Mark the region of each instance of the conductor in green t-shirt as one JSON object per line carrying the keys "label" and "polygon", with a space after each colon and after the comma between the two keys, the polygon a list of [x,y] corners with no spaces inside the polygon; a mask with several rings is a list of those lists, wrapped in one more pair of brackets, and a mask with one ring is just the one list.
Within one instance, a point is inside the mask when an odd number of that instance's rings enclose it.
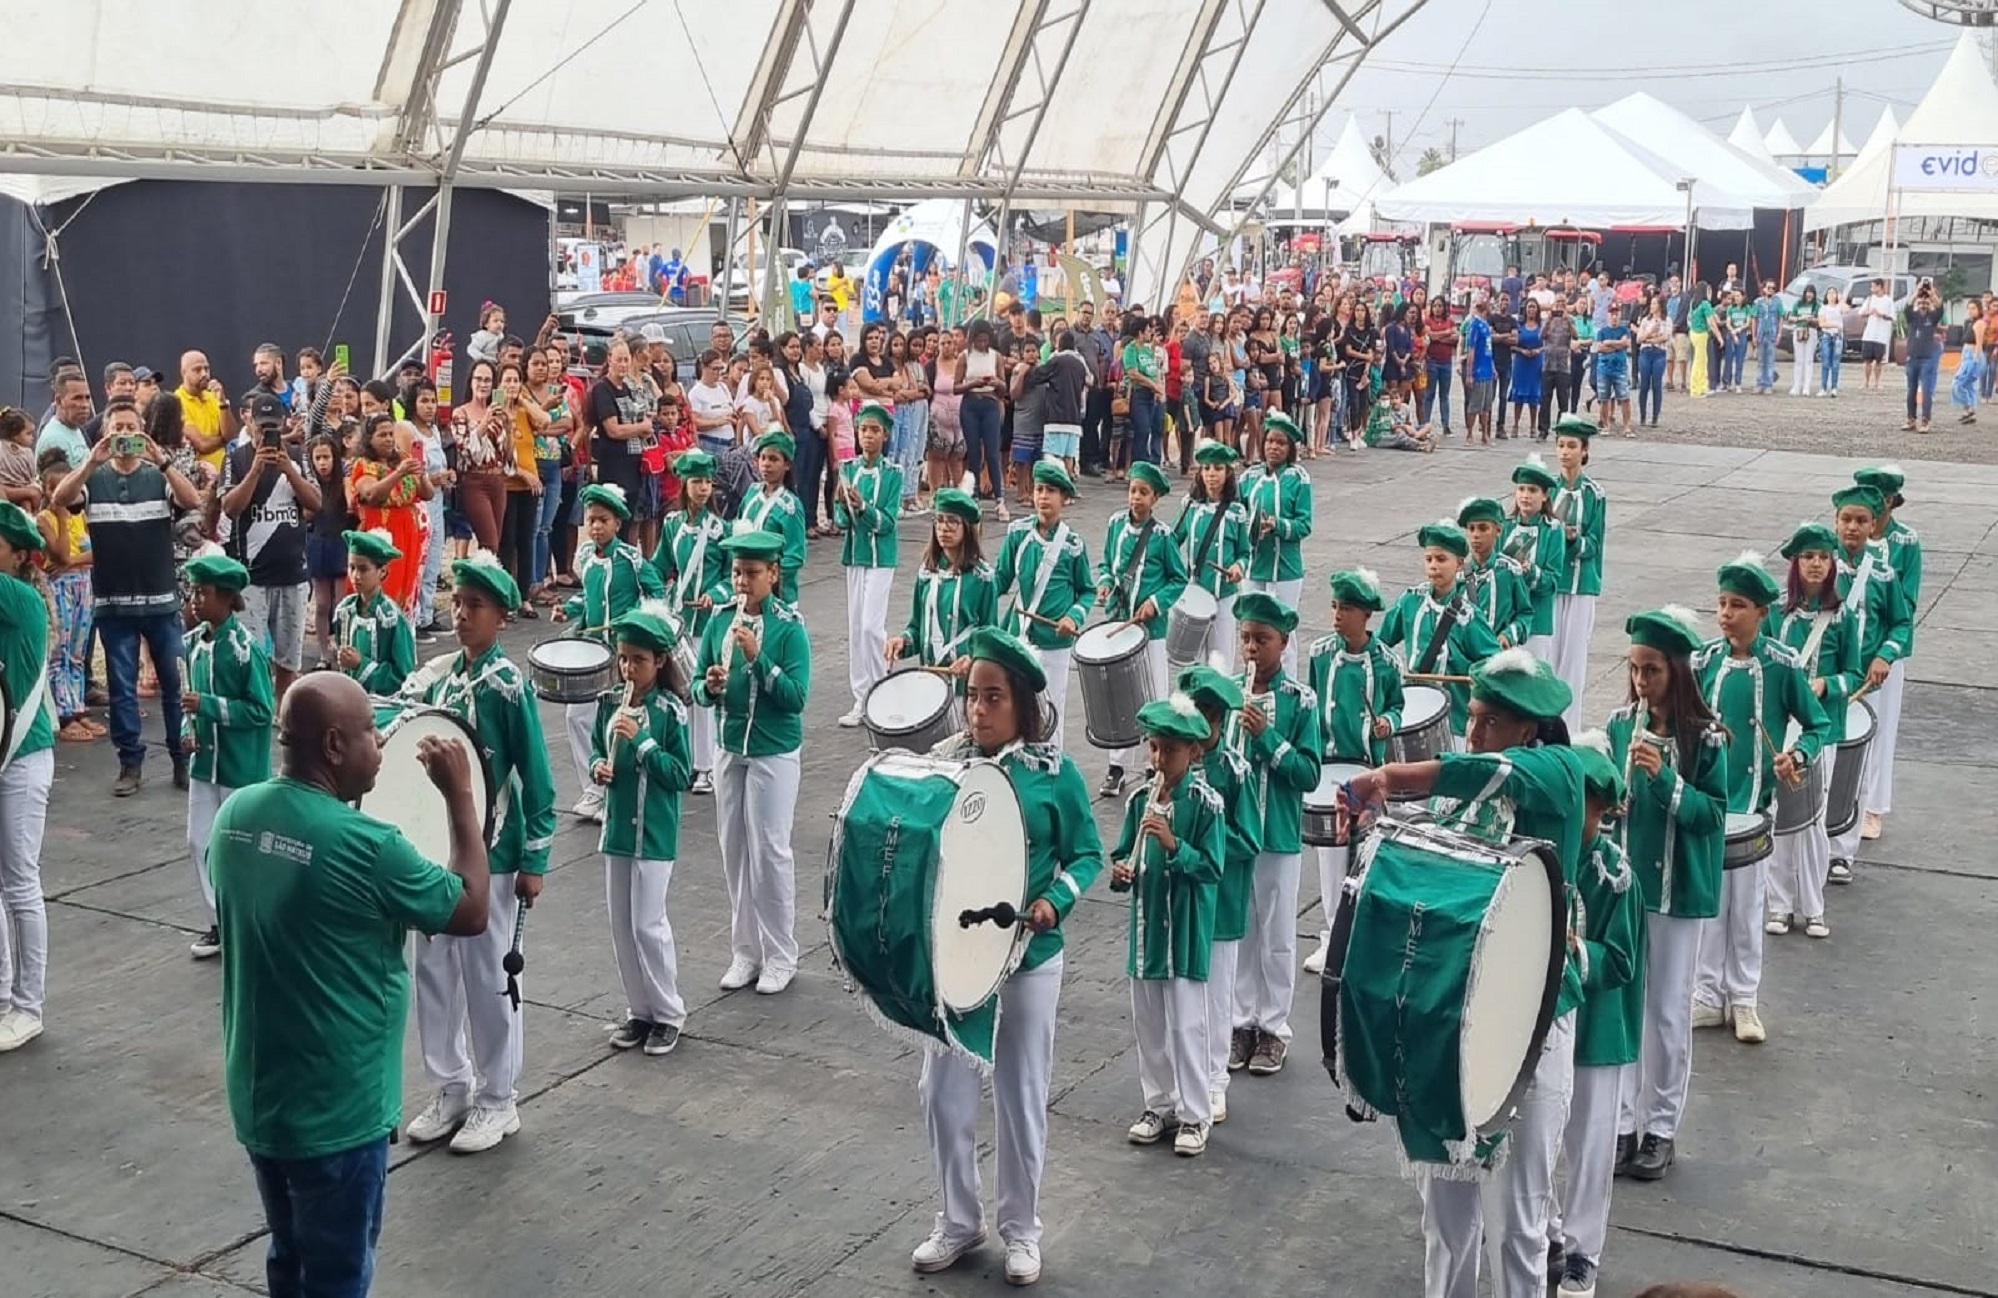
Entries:
{"label": "conductor in green t-shirt", "polygon": [[222,1017],[226,1088],[235,1134],[249,1153],[271,1234],[265,1273],[270,1293],[301,1298],[363,1298],[370,1286],[382,1214],[389,1137],[400,1121],[402,1047],[409,993],[404,930],[472,937],[487,927],[489,881],[487,855],[471,789],[470,757],[465,745],[425,739],[418,755],[447,804],[452,858],[448,869],[423,858],[399,830],[352,805],[373,788],[381,761],[369,698],[355,681],[334,672],[301,677],[283,699],[279,720],[283,774],[233,793],[216,814],[208,859],[223,942]]}

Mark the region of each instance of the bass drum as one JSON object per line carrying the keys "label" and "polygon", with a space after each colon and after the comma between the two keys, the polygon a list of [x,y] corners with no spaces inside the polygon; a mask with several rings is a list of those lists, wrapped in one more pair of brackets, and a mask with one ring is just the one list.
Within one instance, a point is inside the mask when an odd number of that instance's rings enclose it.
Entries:
{"label": "bass drum", "polygon": [[950,677],[922,670],[907,670],[885,676],[870,689],[862,710],[863,723],[877,752],[896,748],[924,754],[960,728],[958,702]]}
{"label": "bass drum", "polygon": [[485,843],[492,843],[495,796],[491,775],[477,734],[459,715],[438,707],[404,705],[380,729],[381,766],[373,788],[356,803],[361,811],[397,827],[425,859],[447,867],[451,859],[451,836],[447,801],[433,783],[417,755],[420,741],[429,736],[464,746],[471,772],[471,794]]}

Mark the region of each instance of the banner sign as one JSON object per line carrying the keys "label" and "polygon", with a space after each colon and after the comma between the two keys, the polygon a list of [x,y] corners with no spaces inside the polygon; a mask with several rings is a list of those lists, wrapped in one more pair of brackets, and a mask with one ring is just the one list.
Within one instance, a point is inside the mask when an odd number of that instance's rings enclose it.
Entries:
{"label": "banner sign", "polygon": [[1893,150],[1892,186],[1905,191],[1998,192],[1998,146],[1928,145],[1899,144]]}

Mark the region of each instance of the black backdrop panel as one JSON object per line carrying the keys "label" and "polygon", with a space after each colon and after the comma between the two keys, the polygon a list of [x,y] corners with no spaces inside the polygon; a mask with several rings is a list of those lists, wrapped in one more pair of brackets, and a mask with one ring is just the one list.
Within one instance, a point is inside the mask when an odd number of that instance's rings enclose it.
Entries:
{"label": "black backdrop panel", "polygon": [[[201,348],[232,395],[249,383],[254,347],[273,340],[291,356],[300,346],[348,342],[356,371],[372,368],[384,229],[375,224],[383,190],[356,186],[140,181],[56,206],[45,218],[53,229],[82,209],[60,238],[70,319],[92,379],[113,358],[177,374],[180,352]],[[510,329],[530,339],[549,307],[549,222],[546,210],[498,191],[466,190],[455,193],[445,279],[449,302],[444,324],[462,345],[476,327],[477,307],[488,298],[507,307]],[[428,217],[401,245],[417,287],[425,288],[433,222]],[[391,353],[413,342],[422,323],[419,314],[398,283]],[[405,210],[413,212],[428,194],[406,189]],[[48,357],[26,365],[32,388]]]}

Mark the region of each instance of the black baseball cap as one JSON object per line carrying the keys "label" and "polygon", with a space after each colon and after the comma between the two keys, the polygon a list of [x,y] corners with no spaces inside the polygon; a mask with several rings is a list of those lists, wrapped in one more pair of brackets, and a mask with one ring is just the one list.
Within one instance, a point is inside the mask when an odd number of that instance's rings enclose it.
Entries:
{"label": "black baseball cap", "polygon": [[150,382],[161,382],[161,374],[147,366],[138,366],[133,369],[133,375],[136,381],[141,383]]}
{"label": "black baseball cap", "polygon": [[250,413],[252,422],[260,426],[282,424],[287,417],[287,411],[282,401],[274,395],[266,392],[255,396],[250,403]]}

